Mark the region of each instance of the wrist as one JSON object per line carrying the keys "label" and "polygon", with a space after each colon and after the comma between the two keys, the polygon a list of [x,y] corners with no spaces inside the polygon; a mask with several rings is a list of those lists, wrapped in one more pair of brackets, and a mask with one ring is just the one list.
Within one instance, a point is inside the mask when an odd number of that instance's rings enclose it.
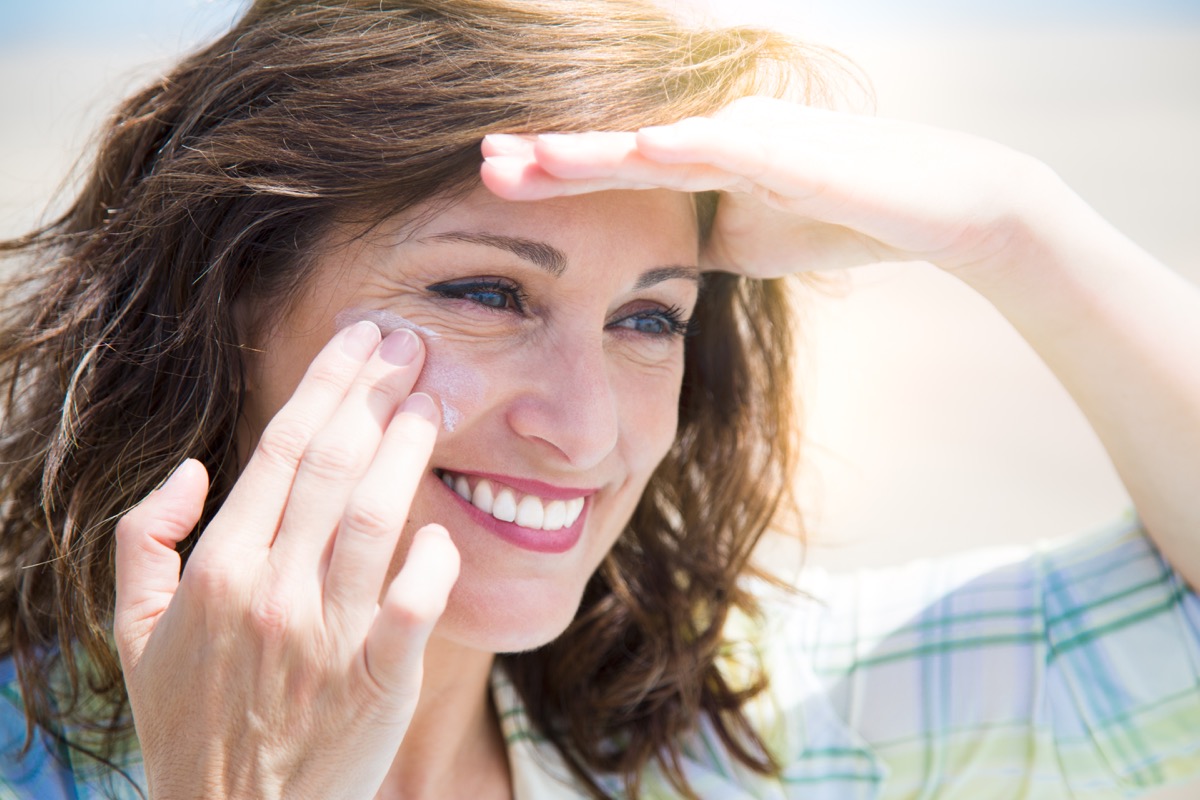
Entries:
{"label": "wrist", "polygon": [[1006,206],[1009,210],[994,222],[988,240],[992,247],[980,247],[981,257],[943,268],[989,300],[1014,323],[1040,318],[1041,324],[1069,324],[1073,309],[1081,310],[1116,293],[1147,268],[1159,267],[1153,258],[1105,220],[1061,180],[1054,171],[1032,159],[1015,171],[1009,188],[1000,191],[1011,194]]}

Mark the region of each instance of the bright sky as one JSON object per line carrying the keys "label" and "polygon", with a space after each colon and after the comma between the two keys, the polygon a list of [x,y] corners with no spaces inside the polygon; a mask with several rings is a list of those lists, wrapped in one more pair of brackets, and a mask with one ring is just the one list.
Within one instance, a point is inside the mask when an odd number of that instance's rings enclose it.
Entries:
{"label": "bright sky", "polygon": [[[714,8],[719,16],[740,20],[770,23],[795,30],[839,33],[844,31],[955,26],[1008,25],[1029,27],[1045,25],[1200,25],[1200,2],[1192,0],[904,0],[660,0],[667,3],[697,4]],[[43,0],[3,0],[0,4],[0,42],[31,44],[49,39],[136,42],[171,51],[208,36],[229,23],[244,0]]]}

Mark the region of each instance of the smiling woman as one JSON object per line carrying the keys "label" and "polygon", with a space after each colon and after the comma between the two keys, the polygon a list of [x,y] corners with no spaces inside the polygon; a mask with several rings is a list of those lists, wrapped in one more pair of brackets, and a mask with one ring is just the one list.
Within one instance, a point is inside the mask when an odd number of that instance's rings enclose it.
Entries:
{"label": "smiling woman", "polygon": [[[0,465],[0,640],[6,746],[0,788],[25,797],[498,798],[973,796],[1119,792],[1198,772],[1200,610],[1195,595],[1200,388],[1186,365],[1200,360],[1197,293],[1108,227],[1036,161],[963,135],[818,110],[825,59],[769,31],[689,28],[642,0],[259,0],[228,33],[125,102],[107,125],[90,178],[59,220],[2,246],[19,268],[4,294]],[[783,275],[885,260],[928,259],[988,297],[1036,347],[1094,421],[1146,522],[1082,544],[1005,563],[973,562],[790,593],[750,561],[758,539],[787,513],[797,431],[791,387],[792,335]]]}
{"label": "smiling woman", "polygon": [[[203,463],[212,483],[188,530],[154,535],[188,561],[178,596],[208,592],[209,633],[239,625],[238,612],[217,619],[214,583],[235,583],[228,550],[256,540],[233,508],[249,503],[282,523],[265,538],[279,582],[315,573],[332,595],[357,581],[369,609],[413,553],[425,522],[449,527],[462,569],[425,656],[424,696],[437,697],[447,751],[484,754],[481,782],[506,771],[483,700],[493,652],[522,696],[533,725],[558,746],[577,779],[613,772],[635,785],[646,763],[657,760],[682,792],[678,737],[707,717],[745,763],[765,771],[772,762],[737,711],[755,681],[733,685],[717,667],[724,621],[733,607],[753,612],[753,600],[737,585],[755,541],[783,498],[791,460],[790,343],[782,289],[714,274],[699,301],[698,249],[712,219],[712,206],[675,192],[616,192],[530,204],[504,203],[479,185],[480,139],[494,131],[622,129],[709,112],[764,84],[767,64],[796,63],[797,91],[805,91],[802,51],[772,34],[744,30],[696,34],[639,3],[577,3],[565,19],[558,4],[481,2],[355,3],[260,2],[225,36],[128,101],[110,122],[91,180],[62,220],[6,247],[28,264],[8,294],[4,374],[10,388],[3,446],[5,647],[12,653],[29,719],[45,736],[100,728],[100,737],[65,735],[73,749],[121,764],[131,700],[152,791],[155,757],[202,741],[157,743],[149,709],[175,704],[151,698],[155,640],[135,645],[118,630],[123,669],[108,634],[113,590],[114,520],[191,457]],[[440,400],[449,426],[427,456],[428,435],[389,420],[414,384]],[[376,531],[389,555],[337,582],[339,555],[356,528]],[[442,781],[453,765],[424,762],[403,779]],[[374,357],[364,359],[374,323],[398,320]],[[391,708],[418,729],[430,714],[380,699],[370,709]],[[223,695],[226,664],[195,676]],[[360,412],[335,412],[319,388],[333,389]],[[397,752],[393,751],[360,779],[378,785]],[[167,487],[202,478],[189,460]],[[438,583],[421,598],[439,606],[449,586]],[[270,468],[295,473],[272,491]],[[729,493],[711,493],[718,464]],[[283,588],[261,606],[291,605]],[[346,758],[335,784],[360,770]],[[174,656],[156,663],[181,679]],[[420,445],[385,447],[393,434]],[[242,586],[272,585],[259,571]],[[450,566],[434,564],[424,574],[449,576]],[[333,797],[313,780],[304,793]]]}

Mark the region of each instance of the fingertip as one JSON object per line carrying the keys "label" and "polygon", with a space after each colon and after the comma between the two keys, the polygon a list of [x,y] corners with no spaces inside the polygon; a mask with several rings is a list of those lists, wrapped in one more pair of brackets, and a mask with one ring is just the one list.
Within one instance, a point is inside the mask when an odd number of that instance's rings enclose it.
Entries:
{"label": "fingertip", "polygon": [[648,126],[637,130],[635,139],[638,153],[644,157],[662,163],[670,163],[687,160],[688,155],[683,152],[691,143],[686,127],[690,121],[685,121],[676,124],[657,126]]}
{"label": "fingertip", "polygon": [[438,523],[429,523],[418,530],[417,535],[426,536],[426,537],[433,536],[450,540],[450,535],[447,529],[442,525]]}
{"label": "fingertip", "polygon": [[459,552],[448,530],[439,523],[431,523],[423,526],[414,535],[413,544],[409,551],[417,547],[419,542],[422,549],[429,548],[441,551],[440,555],[449,557],[453,560],[456,570],[459,559]]}
{"label": "fingertip", "polygon": [[485,157],[480,169],[480,176],[483,183],[491,192],[504,199],[513,200],[523,199],[520,191],[525,175],[526,166],[530,164],[529,160],[512,156],[502,155]]}
{"label": "fingertip", "polygon": [[531,136],[513,134],[496,133],[486,135],[483,139],[481,145],[481,151],[485,159],[490,157],[503,156],[531,155],[533,150],[533,140]]}
{"label": "fingertip", "polygon": [[372,354],[382,339],[382,334],[379,327],[374,321],[366,319],[360,319],[340,331],[335,340],[340,339],[343,352],[355,359],[364,360]]}
{"label": "fingertip", "polygon": [[511,179],[519,179],[524,176],[526,170],[535,163],[530,157],[507,154],[485,155],[482,166],[495,177],[505,177]]}
{"label": "fingertip", "polygon": [[400,413],[409,413],[420,417],[431,423],[437,429],[441,424],[441,413],[437,403],[432,396],[424,392],[415,392],[405,399],[400,409]]}
{"label": "fingertip", "polygon": [[447,564],[453,563],[453,571],[456,576],[460,567],[460,554],[448,530],[442,525],[434,523],[423,526],[416,535],[421,537],[432,546],[442,549],[442,555]]}
{"label": "fingertip", "polygon": [[150,496],[165,502],[181,504],[189,509],[201,506],[209,488],[209,476],[203,463],[193,457],[184,460]]}
{"label": "fingertip", "polygon": [[206,487],[209,481],[207,470],[202,462],[194,458],[187,458],[177,466],[160,488],[162,490],[174,489],[195,484],[201,481]]}

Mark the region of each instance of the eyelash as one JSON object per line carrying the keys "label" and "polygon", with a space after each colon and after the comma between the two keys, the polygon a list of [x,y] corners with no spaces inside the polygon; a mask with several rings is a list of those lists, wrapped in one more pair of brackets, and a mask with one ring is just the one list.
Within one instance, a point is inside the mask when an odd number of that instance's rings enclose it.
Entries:
{"label": "eyelash", "polygon": [[618,323],[641,318],[652,318],[664,324],[666,330],[659,333],[650,333],[635,330],[635,332],[656,337],[684,337],[692,335],[694,331],[693,321],[684,318],[682,310],[676,306],[671,306],[663,309],[648,309],[631,314],[618,321]]}
{"label": "eyelash", "polygon": [[[526,313],[528,296],[517,284],[501,279],[484,279],[461,282],[436,284],[426,288],[445,299],[458,299],[467,300],[488,309],[497,311],[512,310],[522,315]],[[499,295],[505,301],[503,306],[482,302],[477,296],[484,294]]]}
{"label": "eyelash", "polygon": [[[501,279],[485,279],[466,282],[446,283],[431,285],[426,289],[446,299],[466,300],[490,310],[499,311],[510,310],[521,315],[526,313],[529,297],[517,284]],[[651,318],[660,321],[665,327],[665,331],[654,333],[634,329],[635,333],[652,337],[692,336],[695,332],[694,320],[685,319],[682,309],[674,305],[666,308],[648,309],[634,312],[612,324],[616,325],[631,320]],[[481,301],[480,295],[492,294],[503,300],[503,306]]]}

